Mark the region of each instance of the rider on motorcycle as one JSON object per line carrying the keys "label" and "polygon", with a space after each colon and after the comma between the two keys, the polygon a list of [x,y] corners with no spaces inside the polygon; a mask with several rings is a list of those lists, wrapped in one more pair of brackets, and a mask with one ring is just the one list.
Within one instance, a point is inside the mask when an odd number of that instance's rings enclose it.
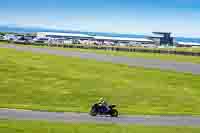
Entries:
{"label": "rider on motorcycle", "polygon": [[109,108],[107,102],[103,99],[105,98],[100,98],[98,102],[99,106],[107,110],[109,110]]}

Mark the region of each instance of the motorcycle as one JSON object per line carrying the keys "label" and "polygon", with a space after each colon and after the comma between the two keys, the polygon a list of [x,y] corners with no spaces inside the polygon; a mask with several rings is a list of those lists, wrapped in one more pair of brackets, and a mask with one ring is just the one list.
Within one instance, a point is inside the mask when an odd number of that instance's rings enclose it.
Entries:
{"label": "motorcycle", "polygon": [[112,117],[118,117],[118,111],[115,109],[116,105],[111,105],[107,107],[109,108],[103,107],[105,106],[101,106],[98,104],[94,104],[91,109],[90,111],[90,115],[92,116],[101,115],[110,115]]}

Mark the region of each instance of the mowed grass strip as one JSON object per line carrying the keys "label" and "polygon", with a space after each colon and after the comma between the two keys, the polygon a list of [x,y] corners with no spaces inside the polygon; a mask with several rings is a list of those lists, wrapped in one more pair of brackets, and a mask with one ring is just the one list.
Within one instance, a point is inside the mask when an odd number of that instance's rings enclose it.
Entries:
{"label": "mowed grass strip", "polygon": [[189,62],[197,64],[200,64],[200,57],[196,56],[187,56],[181,55],[165,54],[151,53],[135,52],[130,52],[116,51],[102,50],[88,49],[72,48],[64,48],[50,47],[53,48],[63,50],[70,51],[87,52],[100,54],[104,54],[114,56],[123,56],[135,58],[139,58],[154,59],[170,61],[183,62]]}
{"label": "mowed grass strip", "polygon": [[9,42],[0,41],[0,44],[7,44]]}
{"label": "mowed grass strip", "polygon": [[37,121],[28,121],[4,120],[0,120],[0,132],[3,133],[52,133],[89,133],[87,132],[96,133],[168,133],[169,131],[175,133],[198,133],[200,132],[200,128],[190,127],[177,127],[151,126],[153,127],[147,126],[124,125],[106,124],[84,124],[76,123],[72,124],[68,123],[52,123]]}
{"label": "mowed grass strip", "polygon": [[[190,63],[200,64],[200,57],[196,56],[187,56],[181,55],[165,54],[151,53],[135,52],[131,52],[115,51],[103,50],[89,49],[71,48],[53,47],[43,46],[27,45],[19,44],[15,44],[13,45],[21,46],[41,48],[47,48],[61,50],[68,51],[85,52],[101,54],[104,54],[114,56],[123,56],[135,58],[141,58],[152,59],[156,59],[166,61],[186,62],[192,62]],[[175,50],[180,51],[183,49],[183,51],[193,52],[194,50],[195,52],[200,51],[200,48],[178,48]],[[3,44],[5,44],[4,42]]]}
{"label": "mowed grass strip", "polygon": [[118,108],[121,114],[182,114],[193,115],[200,114],[200,76],[196,75],[172,72],[161,71],[159,70],[130,67],[123,65],[117,65],[115,64],[98,62],[93,60],[85,60],[77,58],[69,58],[58,56],[43,54],[35,54],[28,52],[21,52],[11,49],[2,49],[0,51],[0,107],[7,108],[29,109],[36,110],[63,111],[88,112],[91,105],[101,97],[105,97],[110,102],[118,105]]}

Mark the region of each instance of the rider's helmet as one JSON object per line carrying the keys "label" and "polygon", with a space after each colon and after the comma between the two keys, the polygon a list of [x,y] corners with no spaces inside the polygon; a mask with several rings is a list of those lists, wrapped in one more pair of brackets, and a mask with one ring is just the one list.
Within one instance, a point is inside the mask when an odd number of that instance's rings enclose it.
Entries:
{"label": "rider's helmet", "polygon": [[103,103],[105,101],[103,97],[102,96],[99,100],[99,103]]}

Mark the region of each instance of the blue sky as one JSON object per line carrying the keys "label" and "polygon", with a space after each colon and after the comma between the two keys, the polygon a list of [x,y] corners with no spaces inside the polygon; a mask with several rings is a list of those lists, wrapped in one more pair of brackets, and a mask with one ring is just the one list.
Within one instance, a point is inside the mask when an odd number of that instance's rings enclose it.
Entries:
{"label": "blue sky", "polygon": [[142,34],[149,33],[153,31],[169,31],[173,32],[177,36],[191,36],[193,37],[200,36],[200,0],[29,0],[3,0],[0,4],[0,24],[6,25],[9,24],[16,24],[22,26],[37,26],[73,30],[92,31],[107,32],[130,33],[135,33]]}

